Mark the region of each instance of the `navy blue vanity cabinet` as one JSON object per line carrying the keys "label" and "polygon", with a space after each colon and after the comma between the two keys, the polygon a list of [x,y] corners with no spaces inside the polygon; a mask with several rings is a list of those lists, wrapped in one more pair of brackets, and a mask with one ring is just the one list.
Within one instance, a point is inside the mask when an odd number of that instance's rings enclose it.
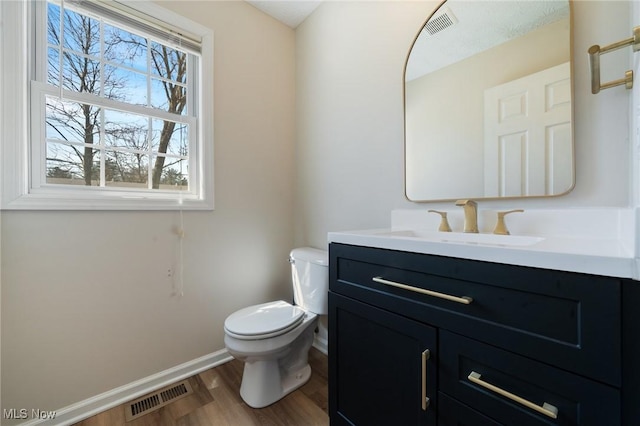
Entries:
{"label": "navy blue vanity cabinet", "polygon": [[[622,314],[623,287],[627,288],[625,306],[640,306],[640,291],[637,283],[614,278],[332,243],[329,248],[330,265],[329,320],[329,412],[332,425],[411,424],[468,425],[581,425],[608,426],[640,424],[638,410],[640,344],[630,330],[640,330],[638,307],[632,313]],[[428,407],[421,415],[422,379],[420,352],[428,348],[431,355],[426,366]],[[402,388],[402,396],[391,402],[385,397]],[[405,364],[399,368],[391,363]]]}

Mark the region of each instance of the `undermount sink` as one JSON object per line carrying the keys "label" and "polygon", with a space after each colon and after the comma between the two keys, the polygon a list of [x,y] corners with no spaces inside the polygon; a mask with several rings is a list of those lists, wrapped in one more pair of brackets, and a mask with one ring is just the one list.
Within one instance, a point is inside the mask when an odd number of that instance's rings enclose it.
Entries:
{"label": "undermount sink", "polygon": [[377,236],[404,238],[409,238],[435,242],[482,245],[513,246],[531,246],[544,240],[544,237],[505,235],[470,233],[448,232],[440,232],[416,230],[394,230],[392,231],[387,231],[376,234]]}

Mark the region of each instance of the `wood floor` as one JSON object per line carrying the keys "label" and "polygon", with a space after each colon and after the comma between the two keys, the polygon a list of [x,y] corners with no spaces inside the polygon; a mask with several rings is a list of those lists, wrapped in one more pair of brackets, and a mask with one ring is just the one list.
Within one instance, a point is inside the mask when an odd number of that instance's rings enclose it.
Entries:
{"label": "wood floor", "polygon": [[249,426],[253,425],[276,426],[284,425],[299,426],[325,426],[329,424],[327,409],[328,390],[327,381],[327,357],[313,347],[308,356],[312,371],[311,379],[303,386],[276,403],[261,409],[254,409],[246,405],[239,395],[243,366],[242,362],[234,360],[189,378],[193,393],[159,409],[129,422],[125,422],[125,405],[118,406],[80,422],[74,426],[175,426],[212,425]]}

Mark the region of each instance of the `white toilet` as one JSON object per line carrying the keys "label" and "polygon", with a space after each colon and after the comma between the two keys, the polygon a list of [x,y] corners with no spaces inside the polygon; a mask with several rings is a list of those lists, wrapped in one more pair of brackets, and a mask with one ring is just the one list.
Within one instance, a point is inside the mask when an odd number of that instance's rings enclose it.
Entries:
{"label": "white toilet", "polygon": [[308,381],[311,371],[308,361],[308,354],[314,339],[314,333],[319,315],[326,315],[328,311],[328,252],[311,248],[296,248],[290,252],[290,258],[295,306],[282,300],[251,306],[237,311],[227,317],[224,324],[226,348],[232,356],[245,363],[240,393],[244,401],[253,408],[262,408],[279,400]]}

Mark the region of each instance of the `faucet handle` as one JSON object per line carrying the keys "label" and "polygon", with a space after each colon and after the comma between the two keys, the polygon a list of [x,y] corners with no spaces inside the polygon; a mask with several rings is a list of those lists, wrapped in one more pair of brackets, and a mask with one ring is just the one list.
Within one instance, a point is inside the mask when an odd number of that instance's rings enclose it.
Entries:
{"label": "faucet handle", "polygon": [[438,231],[443,232],[451,232],[451,228],[449,225],[447,218],[447,212],[434,210],[428,210],[429,213],[436,213],[440,215],[441,217],[441,222],[439,226]]}
{"label": "faucet handle", "polygon": [[524,212],[524,209],[514,209],[516,210],[502,211],[497,212],[497,222],[495,227],[493,231],[494,234],[505,235],[511,235],[507,228],[504,217],[508,214],[518,212]]}
{"label": "faucet handle", "polygon": [[468,199],[463,199],[461,200],[457,200],[455,203],[456,206],[463,206],[467,205],[472,206],[477,206],[477,204],[474,200]]}

